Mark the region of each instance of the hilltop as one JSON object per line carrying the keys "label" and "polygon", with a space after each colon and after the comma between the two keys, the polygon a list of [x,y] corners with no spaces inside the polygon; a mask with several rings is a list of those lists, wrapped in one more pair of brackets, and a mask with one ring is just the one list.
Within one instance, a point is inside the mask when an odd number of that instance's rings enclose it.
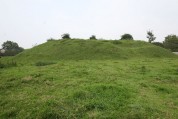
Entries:
{"label": "hilltop", "polygon": [[166,57],[170,58],[175,57],[175,55],[169,51],[165,49],[151,44],[143,41],[117,40],[66,40],[52,40],[45,43],[32,48],[25,51],[14,57],[14,61],[15,60],[22,62],[26,61],[28,62],[39,61],[43,60],[44,61],[52,60],[50,61],[67,60],[101,60],[118,59],[122,59],[139,58],[137,57],[144,58],[149,58]]}

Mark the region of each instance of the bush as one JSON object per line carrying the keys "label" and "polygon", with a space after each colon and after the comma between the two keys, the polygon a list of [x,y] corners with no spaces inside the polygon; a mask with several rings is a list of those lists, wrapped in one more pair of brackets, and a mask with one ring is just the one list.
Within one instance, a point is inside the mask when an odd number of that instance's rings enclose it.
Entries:
{"label": "bush", "polygon": [[71,39],[70,36],[70,34],[66,33],[62,35],[62,39]]}
{"label": "bush", "polygon": [[169,36],[165,37],[165,39],[163,43],[164,47],[167,49],[169,49],[173,52],[178,52],[178,36],[174,35],[167,35]]}
{"label": "bush", "polygon": [[[22,47],[18,47],[20,46],[16,43],[11,41],[7,41],[3,43],[2,46],[1,53],[0,51],[0,56],[13,56],[23,51],[24,49]],[[2,54],[2,50],[4,50],[3,52]]]}
{"label": "bush", "polygon": [[95,35],[93,35],[88,39],[93,40],[97,40]]}
{"label": "bush", "polygon": [[153,42],[152,44],[157,46],[161,47],[165,48],[164,47],[163,43],[157,42]]}
{"label": "bush", "polygon": [[147,36],[149,44],[150,43],[152,43],[156,38],[153,33],[152,31],[147,31]]}
{"label": "bush", "polygon": [[121,40],[133,40],[133,36],[129,34],[125,34],[121,36]]}

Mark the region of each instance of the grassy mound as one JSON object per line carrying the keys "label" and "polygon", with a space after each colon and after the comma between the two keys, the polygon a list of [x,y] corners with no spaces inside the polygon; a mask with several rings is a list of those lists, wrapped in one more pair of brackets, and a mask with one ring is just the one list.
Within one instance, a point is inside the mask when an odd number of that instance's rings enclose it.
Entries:
{"label": "grassy mound", "polygon": [[0,119],[7,119],[11,118],[24,119],[32,118],[37,119],[146,119],[155,118],[178,119],[178,96],[177,92],[178,88],[178,61],[175,55],[169,51],[145,42],[139,41],[118,41],[70,40],[60,40],[58,41],[48,41],[48,42],[25,51],[22,53],[14,57],[1,58],[0,63]]}
{"label": "grassy mound", "polygon": [[57,41],[49,41],[45,43],[28,50],[27,50],[20,54],[14,57],[14,60],[22,62],[27,61],[25,62],[41,61],[45,61],[72,60],[99,60],[118,59],[126,59],[142,57],[143,58],[167,57],[171,58],[176,56],[167,50],[153,45],[142,41],[122,41],[94,40],[59,40]]}

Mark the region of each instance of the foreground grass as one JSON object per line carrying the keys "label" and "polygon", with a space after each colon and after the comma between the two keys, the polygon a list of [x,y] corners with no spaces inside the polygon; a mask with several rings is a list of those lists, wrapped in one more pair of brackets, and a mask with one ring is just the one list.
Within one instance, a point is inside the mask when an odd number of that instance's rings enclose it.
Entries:
{"label": "foreground grass", "polygon": [[61,61],[54,63],[48,63],[44,66],[32,64],[27,66],[24,65],[20,66],[19,64],[15,67],[11,67],[0,69],[0,118],[35,118],[48,119],[63,118],[61,119],[69,118],[73,119],[84,118],[106,118],[110,119],[121,118],[137,119],[142,118],[159,118],[174,119],[178,118],[178,60],[173,58],[174,59],[163,58],[165,59],[143,59],[121,60],[89,60]]}

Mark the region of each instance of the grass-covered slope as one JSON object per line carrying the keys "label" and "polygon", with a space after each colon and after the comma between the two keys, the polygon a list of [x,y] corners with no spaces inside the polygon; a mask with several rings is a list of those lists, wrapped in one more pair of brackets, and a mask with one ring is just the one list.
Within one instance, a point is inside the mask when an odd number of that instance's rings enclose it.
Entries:
{"label": "grass-covered slope", "polygon": [[45,43],[28,50],[27,50],[20,54],[15,57],[15,59],[22,61],[26,61],[51,60],[92,60],[121,59],[125,59],[141,57],[151,58],[158,57],[175,57],[175,55],[171,53],[171,52],[167,50],[148,43],[141,41],[121,41],[95,40],[60,40],[56,41],[49,41]]}
{"label": "grass-covered slope", "polygon": [[170,59],[166,58],[154,59],[143,59],[122,60],[100,60],[60,61],[55,64],[41,67],[29,65],[0,69],[0,119],[178,119],[178,113],[178,60],[174,58]]}
{"label": "grass-covered slope", "polygon": [[[62,40],[58,41],[51,41],[27,50],[20,54],[14,57],[0,58],[0,119],[81,119],[178,119],[178,61],[175,55],[164,49],[145,42],[137,41],[97,41],[75,40]],[[30,65],[23,65],[27,63],[31,61]]]}

